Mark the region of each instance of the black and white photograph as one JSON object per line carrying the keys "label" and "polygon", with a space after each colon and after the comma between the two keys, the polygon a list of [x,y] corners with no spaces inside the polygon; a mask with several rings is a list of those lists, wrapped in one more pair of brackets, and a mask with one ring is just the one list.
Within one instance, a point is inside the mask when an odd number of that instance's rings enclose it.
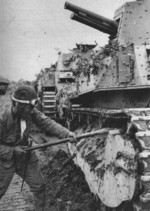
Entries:
{"label": "black and white photograph", "polygon": [[0,0],[0,211],[150,211],[150,22],[150,0],[18,0]]}

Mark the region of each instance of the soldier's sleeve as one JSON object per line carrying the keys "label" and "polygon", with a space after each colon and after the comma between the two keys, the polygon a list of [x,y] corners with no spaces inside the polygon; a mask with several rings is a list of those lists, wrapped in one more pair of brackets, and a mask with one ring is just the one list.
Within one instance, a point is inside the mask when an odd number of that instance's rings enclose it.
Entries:
{"label": "soldier's sleeve", "polygon": [[49,117],[48,117],[41,112],[36,109],[34,109],[33,114],[33,120],[35,124],[36,124],[50,135],[53,135],[58,137],[59,138],[66,138],[68,135],[70,131],[64,127],[57,123]]}
{"label": "soldier's sleeve", "polygon": [[14,147],[10,147],[10,146],[4,144],[3,136],[6,129],[7,114],[6,116],[5,112],[1,117],[0,115],[0,159],[6,160],[10,160],[12,157],[14,153]]}

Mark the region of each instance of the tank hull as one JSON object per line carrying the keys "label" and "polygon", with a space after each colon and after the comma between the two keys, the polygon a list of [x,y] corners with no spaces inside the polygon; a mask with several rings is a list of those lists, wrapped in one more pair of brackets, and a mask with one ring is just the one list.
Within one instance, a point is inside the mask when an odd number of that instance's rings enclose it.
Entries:
{"label": "tank hull", "polygon": [[130,108],[144,108],[149,107],[150,95],[150,86],[149,88],[137,89],[133,88],[135,89],[117,90],[106,90],[94,91],[80,95],[77,97],[71,98],[72,105],[73,104],[80,104],[82,108],[83,107],[89,107],[107,109],[111,109]]}
{"label": "tank hull", "polygon": [[[77,65],[74,71],[75,77],[76,91],[69,96],[72,105],[68,119],[68,124],[72,130],[76,131],[76,133],[87,132],[98,129],[106,129],[109,131],[106,137],[101,136],[96,139],[97,141],[89,139],[83,140],[76,146],[70,144],[70,151],[76,151],[77,154],[74,160],[84,173],[88,184],[91,190],[100,200],[104,206],[104,209],[100,204],[100,210],[119,211],[148,211],[150,206],[150,144],[149,140],[150,136],[150,73],[150,47],[149,43],[150,37],[150,31],[148,26],[150,18],[150,1],[146,0],[127,2],[115,12],[113,23],[104,17],[98,16],[74,5],[66,3],[66,8],[74,12],[72,17],[76,20],[84,24],[97,29],[105,33],[112,30],[112,24],[116,24],[116,30],[114,34],[110,33],[108,44],[98,50],[80,51],[74,58]],[[116,167],[120,169],[116,173]],[[119,130],[118,134],[115,133]]]}

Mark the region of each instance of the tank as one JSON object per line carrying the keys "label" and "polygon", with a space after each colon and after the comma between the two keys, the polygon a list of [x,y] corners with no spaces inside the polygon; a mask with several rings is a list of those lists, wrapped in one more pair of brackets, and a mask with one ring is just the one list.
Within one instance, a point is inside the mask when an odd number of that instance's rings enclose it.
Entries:
{"label": "tank", "polygon": [[76,65],[75,59],[75,55],[73,51],[68,52],[70,53],[64,53],[60,52],[58,56],[58,59],[56,67],[55,78],[55,82],[57,89],[56,99],[57,111],[57,121],[63,125],[64,126],[68,127],[68,123],[67,121],[68,115],[70,111],[70,103],[69,99],[70,93],[71,93],[76,90],[75,83],[75,77],[73,71],[75,69]]}
{"label": "tank", "polygon": [[37,92],[39,100],[39,102],[38,109],[42,111],[45,115],[49,116],[54,119],[56,119],[57,114],[56,103],[56,93],[55,76],[55,64],[54,67],[52,65],[50,68],[46,68],[39,74],[39,78],[37,80],[36,85],[37,87],[35,88]]}
{"label": "tank", "polygon": [[69,149],[72,154],[76,154],[74,161],[82,170],[91,191],[99,201],[101,211],[125,211],[129,210],[134,211],[146,211],[150,210],[150,116],[150,30],[149,26],[150,14],[150,0],[137,0],[139,1],[128,2],[116,10],[113,21],[109,19],[67,2],[65,4],[65,8],[73,12],[70,18],[109,35],[109,39],[108,44],[98,50],[92,50],[87,58],[86,53],[76,54],[77,61],[75,71],[75,80],[76,90],[72,92],[69,99],[72,105],[69,118],[70,126],[77,134],[93,131],[99,129],[101,130],[101,134],[92,138],[83,139],[76,144],[69,144]]}

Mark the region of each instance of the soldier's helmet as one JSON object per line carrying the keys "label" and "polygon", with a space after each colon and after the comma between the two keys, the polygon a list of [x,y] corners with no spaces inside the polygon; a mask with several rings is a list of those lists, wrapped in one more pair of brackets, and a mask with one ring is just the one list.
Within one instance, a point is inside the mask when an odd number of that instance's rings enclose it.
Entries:
{"label": "soldier's helmet", "polygon": [[33,106],[36,106],[38,102],[38,100],[36,92],[32,86],[24,85],[20,86],[14,91],[14,92],[12,96],[12,100],[16,102],[27,104],[29,104]]}

